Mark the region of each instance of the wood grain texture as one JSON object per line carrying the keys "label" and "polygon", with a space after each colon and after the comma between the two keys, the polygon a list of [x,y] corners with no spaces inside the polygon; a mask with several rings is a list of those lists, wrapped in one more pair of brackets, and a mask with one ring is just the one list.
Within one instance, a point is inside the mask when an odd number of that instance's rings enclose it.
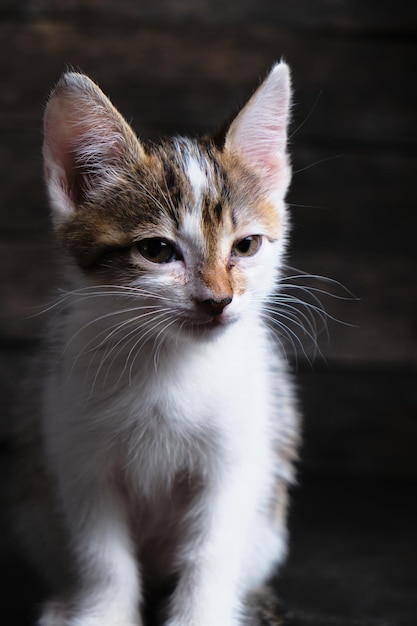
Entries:
{"label": "wood grain texture", "polygon": [[[79,67],[96,79],[105,91],[111,94],[116,104],[143,134],[150,136],[174,132],[202,132],[217,126],[252,90],[274,61],[284,55],[293,69],[295,93],[295,125],[303,124],[296,139],[323,143],[336,140],[357,144],[411,146],[417,143],[417,128],[414,122],[417,105],[417,83],[411,79],[417,57],[415,44],[408,42],[320,37],[316,34],[294,35],[273,25],[218,27],[207,25],[104,25],[97,29],[91,21],[82,24],[41,21],[27,24],[5,23],[0,31],[0,66],[4,87],[0,94],[0,130],[39,131],[44,101],[48,92],[66,66]],[[36,72],[27,70],[35,66]]]}
{"label": "wood grain texture", "polygon": [[386,0],[383,4],[377,0],[345,0],[341,2],[331,2],[324,0],[298,0],[296,4],[291,0],[239,0],[239,2],[226,2],[222,0],[175,0],[154,0],[150,3],[146,0],[118,0],[117,5],[111,0],[37,0],[29,2],[14,0],[3,0],[2,7],[3,15],[20,19],[37,19],[45,17],[59,19],[75,18],[79,20],[93,18],[109,19],[113,21],[152,21],[173,23],[182,21],[221,23],[273,22],[289,29],[314,29],[322,32],[330,29],[358,33],[362,32],[382,34],[410,31],[417,26],[417,10],[415,4],[409,0]]}
{"label": "wood grain texture", "polygon": [[[359,367],[341,368],[337,366],[332,368],[318,368],[314,374],[304,369],[298,376],[302,404],[305,415],[302,472],[324,476],[330,466],[334,477],[346,475],[367,478],[378,476],[384,480],[394,479],[407,481],[417,479],[417,463],[415,449],[417,438],[417,421],[414,416],[417,403],[417,391],[413,369],[403,367],[396,369]],[[327,400],[324,406],[323,397]]]}
{"label": "wood grain texture", "polygon": [[38,314],[54,296],[60,280],[50,230],[41,164],[42,116],[47,94],[66,67],[80,68],[97,80],[141,136],[152,139],[170,133],[203,133],[217,127],[246,99],[274,61],[283,56],[291,65],[295,91],[291,136],[294,176],[289,196],[293,226],[290,265],[308,273],[331,277],[353,292],[355,300],[336,282],[305,279],[309,286],[329,293],[316,292],[329,316],[327,340],[325,329],[318,333],[319,355],[307,333],[287,346],[295,374],[305,423],[298,479],[303,487],[293,496],[290,559],[280,578],[279,589],[293,616],[287,622],[301,626],[341,625],[412,626],[417,614],[415,485],[417,478],[416,374],[417,370],[416,210],[417,132],[417,2],[409,0],[158,0],[2,0],[0,8],[0,285],[0,549],[3,623],[12,626],[33,625],[41,592],[39,582],[20,560],[4,516],[15,399],[29,358],[37,347],[47,316]]}

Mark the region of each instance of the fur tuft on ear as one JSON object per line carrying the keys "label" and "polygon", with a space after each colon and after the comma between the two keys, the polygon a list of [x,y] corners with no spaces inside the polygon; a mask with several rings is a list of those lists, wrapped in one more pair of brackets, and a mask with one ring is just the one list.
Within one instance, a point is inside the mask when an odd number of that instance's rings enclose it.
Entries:
{"label": "fur tuft on ear", "polygon": [[54,223],[58,226],[80,207],[96,189],[123,175],[123,163],[133,159],[137,160],[144,157],[143,148],[130,127],[95,83],[83,74],[70,72],[63,75],[52,94],[46,108],[44,120],[44,140],[43,151],[45,176],[53,213]]}
{"label": "fur tuft on ear", "polygon": [[225,150],[235,153],[249,166],[257,170],[264,188],[267,194],[278,193],[283,196],[287,189],[290,179],[290,167],[286,150],[287,140],[287,128],[289,120],[291,94],[290,75],[288,66],[282,62],[275,65],[267,77],[233,121],[227,133],[225,143]]}

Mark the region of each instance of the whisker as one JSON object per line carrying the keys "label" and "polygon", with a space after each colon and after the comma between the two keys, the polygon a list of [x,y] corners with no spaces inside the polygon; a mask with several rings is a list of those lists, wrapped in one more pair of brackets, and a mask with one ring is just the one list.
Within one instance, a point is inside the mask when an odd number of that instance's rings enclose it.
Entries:
{"label": "whisker", "polygon": [[59,313],[74,304],[78,304],[81,302],[99,297],[124,297],[136,299],[139,297],[148,297],[156,300],[170,302],[168,297],[149,291],[135,287],[111,285],[99,285],[95,287],[86,287],[73,290],[59,290],[61,293],[56,300],[46,305],[40,305],[33,308],[42,309],[27,318],[30,319],[42,315],[62,305],[62,308],[57,312]]}
{"label": "whisker", "polygon": [[[264,311],[272,314],[271,317],[276,317],[278,316],[291,322],[295,324],[299,329],[303,331],[303,333],[309,337],[310,339],[315,340],[315,335],[309,332],[306,328],[297,318],[295,314],[289,313],[284,314],[281,308],[273,309],[275,308],[265,306]],[[312,327],[313,332],[315,327]]]}
{"label": "whisker", "polygon": [[322,95],[323,91],[324,90],[320,90],[315,101],[314,102],[312,108],[304,119],[289,136],[289,140],[291,140],[296,133],[302,128],[309,119],[315,110]]}
{"label": "whisker", "polygon": [[287,204],[288,207],[300,208],[315,209],[327,211],[330,210],[329,207],[324,206],[320,205],[300,204],[298,203],[289,202]]}
{"label": "whisker", "polygon": [[165,331],[170,327],[177,321],[176,319],[172,319],[165,327],[160,330],[155,338],[155,343],[156,347],[154,353],[154,364],[155,372],[157,372],[158,368],[159,356],[161,348],[163,343],[163,339],[162,334],[167,332]]}
{"label": "whisker", "polygon": [[289,340],[292,345],[295,356],[297,352],[296,345],[298,344],[307,361],[311,365],[310,359],[299,336],[291,329],[288,326],[281,322],[275,317],[267,316],[261,312],[261,313],[266,319],[268,321],[279,328],[280,332]]}
{"label": "whisker", "polygon": [[[140,341],[143,341],[140,351],[144,344],[144,338],[151,332],[153,328],[157,326],[159,322],[158,322],[146,330],[145,330],[143,326],[136,326],[119,340],[116,344],[106,351],[102,358],[99,368],[98,368],[94,383],[95,383],[102,368],[113,352],[113,359],[109,362],[103,383],[106,384],[112,368],[116,360],[125,348],[132,337],[133,339],[140,334],[139,338],[133,345],[124,361],[124,365],[116,382],[116,385],[118,385],[127,369],[128,363],[132,353]],[[158,319],[166,317],[166,310],[153,316],[151,321],[155,323],[155,319]]]}
{"label": "whisker", "polygon": [[[161,308],[156,305],[152,305],[148,306],[135,307],[130,309],[122,309],[108,312],[100,316],[94,318],[86,323],[73,334],[66,344],[62,353],[61,358],[67,351],[73,342],[86,330],[93,325],[99,322],[117,315],[125,314],[131,312],[137,311],[142,309],[146,309],[150,313],[155,311],[149,311],[149,309],[157,310]],[[147,313],[143,315],[147,315]]]}
{"label": "whisker", "polygon": [[[132,381],[132,374],[134,365],[139,354],[144,344],[142,344],[141,348],[136,352],[132,360],[129,370],[129,385]],[[152,334],[158,326],[164,323],[164,318],[159,321],[150,328],[147,331],[140,339],[141,340],[146,336]],[[138,342],[136,342],[130,351],[126,363],[127,363],[137,346]],[[172,320],[172,324],[173,322],[176,320]]]}
{"label": "whisker", "polygon": [[[151,310],[129,319],[115,324],[105,329],[93,337],[86,345],[86,347],[97,340],[100,336],[104,336],[100,343],[95,345],[89,350],[83,349],[77,357],[76,362],[84,354],[91,352],[97,353],[101,348],[107,344],[105,353],[103,357],[103,362],[111,352],[122,342],[134,332],[130,331],[127,335],[124,335],[115,345],[111,346],[111,339],[116,335],[123,331],[127,327],[145,319],[151,316],[155,316],[155,311]],[[88,370],[89,370],[93,359],[90,359],[90,364]]]}
{"label": "whisker", "polygon": [[[85,345],[73,360],[73,363],[69,375],[71,377],[73,371],[81,357],[90,353],[92,354],[86,372],[86,379],[88,379],[89,375],[94,359],[103,347],[106,346],[106,351],[103,357],[105,359],[110,347],[112,338],[116,335],[124,330],[126,326],[137,323],[138,321],[155,314],[155,310],[152,310],[129,319],[117,322],[95,334]],[[68,348],[70,342],[74,339],[74,335],[66,345],[62,354],[63,355]],[[91,320],[90,323],[93,324],[96,320]]]}
{"label": "whisker", "polygon": [[[258,304],[262,316],[270,328],[275,327],[281,348],[283,345],[278,336],[280,334],[291,344],[297,364],[299,349],[311,366],[310,353],[310,348],[306,349],[302,337],[306,337],[312,345],[313,351],[311,358],[324,357],[319,345],[318,338],[324,331],[327,341],[331,341],[327,322],[334,322],[352,327],[351,324],[340,319],[326,310],[321,298],[327,297],[343,301],[358,300],[343,284],[336,280],[328,277],[310,273],[285,265],[284,270],[288,273],[278,279],[276,291],[265,299],[260,297]],[[306,284],[309,280],[321,283],[317,286]],[[302,280],[304,284],[299,284]]]}
{"label": "whisker", "polygon": [[[103,356],[99,366],[97,370],[93,385],[94,386],[96,382],[104,364],[110,357],[113,353],[113,357],[108,366],[103,382],[103,386],[106,384],[114,363],[128,343],[129,340],[143,330],[143,326],[136,326],[114,344],[110,349],[107,349]],[[126,370],[132,349],[128,354],[125,360],[125,364],[116,383],[119,384]],[[152,322],[166,315],[166,311],[161,311],[155,315],[153,311]],[[143,321],[143,315],[129,320],[129,324],[136,324],[137,321]],[[145,333],[139,338],[141,339],[147,334]],[[117,330],[120,332],[121,328]]]}
{"label": "whisker", "polygon": [[[315,344],[319,333],[315,320],[313,316],[310,318],[306,315],[300,310],[294,307],[284,305],[284,309],[286,310],[287,319],[292,320],[295,325],[302,330],[304,334],[310,338]],[[278,309],[277,307],[271,308],[266,308],[266,310],[270,312],[276,316],[283,316],[282,311],[282,304]],[[300,315],[306,326],[299,320],[298,316]],[[327,329],[325,325],[326,331]]]}
{"label": "whisker", "polygon": [[317,314],[321,320],[323,325],[326,326],[327,313],[324,308],[324,307],[317,297],[311,296],[316,302],[316,304],[301,299],[295,296],[286,294],[278,294],[270,298],[270,302],[280,306],[291,306],[301,314],[300,306],[306,311],[306,315],[309,314],[313,320],[314,318],[313,312]]}
{"label": "whisker", "polygon": [[[321,301],[316,298],[319,304],[315,304],[300,299],[296,297],[291,297],[291,301],[304,307],[316,312],[320,316],[324,323],[325,319],[326,319],[348,327],[355,327],[355,325],[344,321],[332,315],[326,311]],[[314,298],[314,294],[308,294],[313,298]],[[280,303],[279,299],[275,300],[278,304]]]}
{"label": "whisker", "polygon": [[[268,318],[272,321],[277,320],[277,318],[281,318],[293,324],[301,330],[302,330],[304,335],[308,337],[314,346],[314,350],[313,359],[318,355],[323,356],[319,348],[316,336],[313,332],[308,331],[297,319],[294,315],[289,315],[285,314],[279,309],[276,310],[272,309],[265,309],[269,313],[274,313]],[[294,333],[298,340],[299,345],[301,346],[305,355],[304,345],[301,340],[297,333],[286,324],[284,322],[280,322],[288,331]]]}
{"label": "whisker", "polygon": [[[292,277],[299,278],[312,278],[320,281],[325,282],[331,283],[339,287],[344,291],[348,293],[355,299],[355,296],[348,288],[339,281],[333,278],[324,275],[318,274],[313,274],[291,265],[286,263],[282,265],[284,269],[297,273]],[[287,276],[287,278],[291,278],[291,276]],[[285,279],[285,275],[282,279],[281,280]]]}
{"label": "whisker", "polygon": [[[358,297],[340,282],[332,278],[321,275],[305,273],[290,267],[286,266],[289,269],[295,270],[299,273],[297,274],[280,277],[278,284],[283,286],[286,289],[292,287],[299,287],[291,282],[288,286],[287,281],[303,279],[301,280],[314,280],[328,284],[338,288],[348,295],[343,296],[324,290],[323,293],[335,299],[359,301]],[[307,285],[302,285],[302,287],[312,290],[318,290],[318,288]]]}
{"label": "whisker", "polygon": [[339,154],[340,155],[336,155],[320,159],[304,167],[294,171],[293,174],[295,175],[319,165],[326,162],[331,161],[342,158],[344,156]]}

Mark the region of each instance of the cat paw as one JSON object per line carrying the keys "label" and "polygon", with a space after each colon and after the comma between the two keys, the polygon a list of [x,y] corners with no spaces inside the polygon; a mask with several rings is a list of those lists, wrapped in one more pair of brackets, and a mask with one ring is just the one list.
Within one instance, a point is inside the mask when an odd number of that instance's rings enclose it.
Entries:
{"label": "cat paw", "polygon": [[37,626],[66,626],[71,618],[69,610],[65,606],[65,605],[58,602],[47,602],[44,606],[41,616],[37,623]]}
{"label": "cat paw", "polygon": [[131,621],[110,617],[104,610],[100,615],[92,611],[88,614],[81,614],[76,610],[63,603],[53,601],[45,604],[40,618],[37,623],[37,626],[144,626],[140,620]]}
{"label": "cat paw", "polygon": [[242,626],[288,626],[292,623],[290,614],[286,612],[278,597],[274,588],[272,585],[265,585],[264,587],[250,594],[246,600],[244,614],[242,621]]}

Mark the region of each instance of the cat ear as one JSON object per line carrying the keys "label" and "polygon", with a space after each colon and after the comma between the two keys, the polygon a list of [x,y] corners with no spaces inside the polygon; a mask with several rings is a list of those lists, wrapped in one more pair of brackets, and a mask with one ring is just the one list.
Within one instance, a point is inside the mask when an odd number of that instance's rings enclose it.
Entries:
{"label": "cat ear", "polygon": [[279,191],[284,194],[288,186],[290,177],[290,168],[286,152],[287,138],[287,128],[289,120],[291,92],[289,68],[284,62],[275,65],[267,77],[233,121],[227,133],[225,141],[225,149],[240,156],[249,166],[257,170],[264,188],[267,194]]}
{"label": "cat ear", "polygon": [[86,75],[70,72],[64,74],[52,94],[47,106],[44,119],[44,142],[43,149],[45,176],[55,224],[59,225],[83,204],[98,189],[115,178],[123,176],[123,167],[133,159],[137,160],[144,157],[143,148],[130,127],[99,88]]}

